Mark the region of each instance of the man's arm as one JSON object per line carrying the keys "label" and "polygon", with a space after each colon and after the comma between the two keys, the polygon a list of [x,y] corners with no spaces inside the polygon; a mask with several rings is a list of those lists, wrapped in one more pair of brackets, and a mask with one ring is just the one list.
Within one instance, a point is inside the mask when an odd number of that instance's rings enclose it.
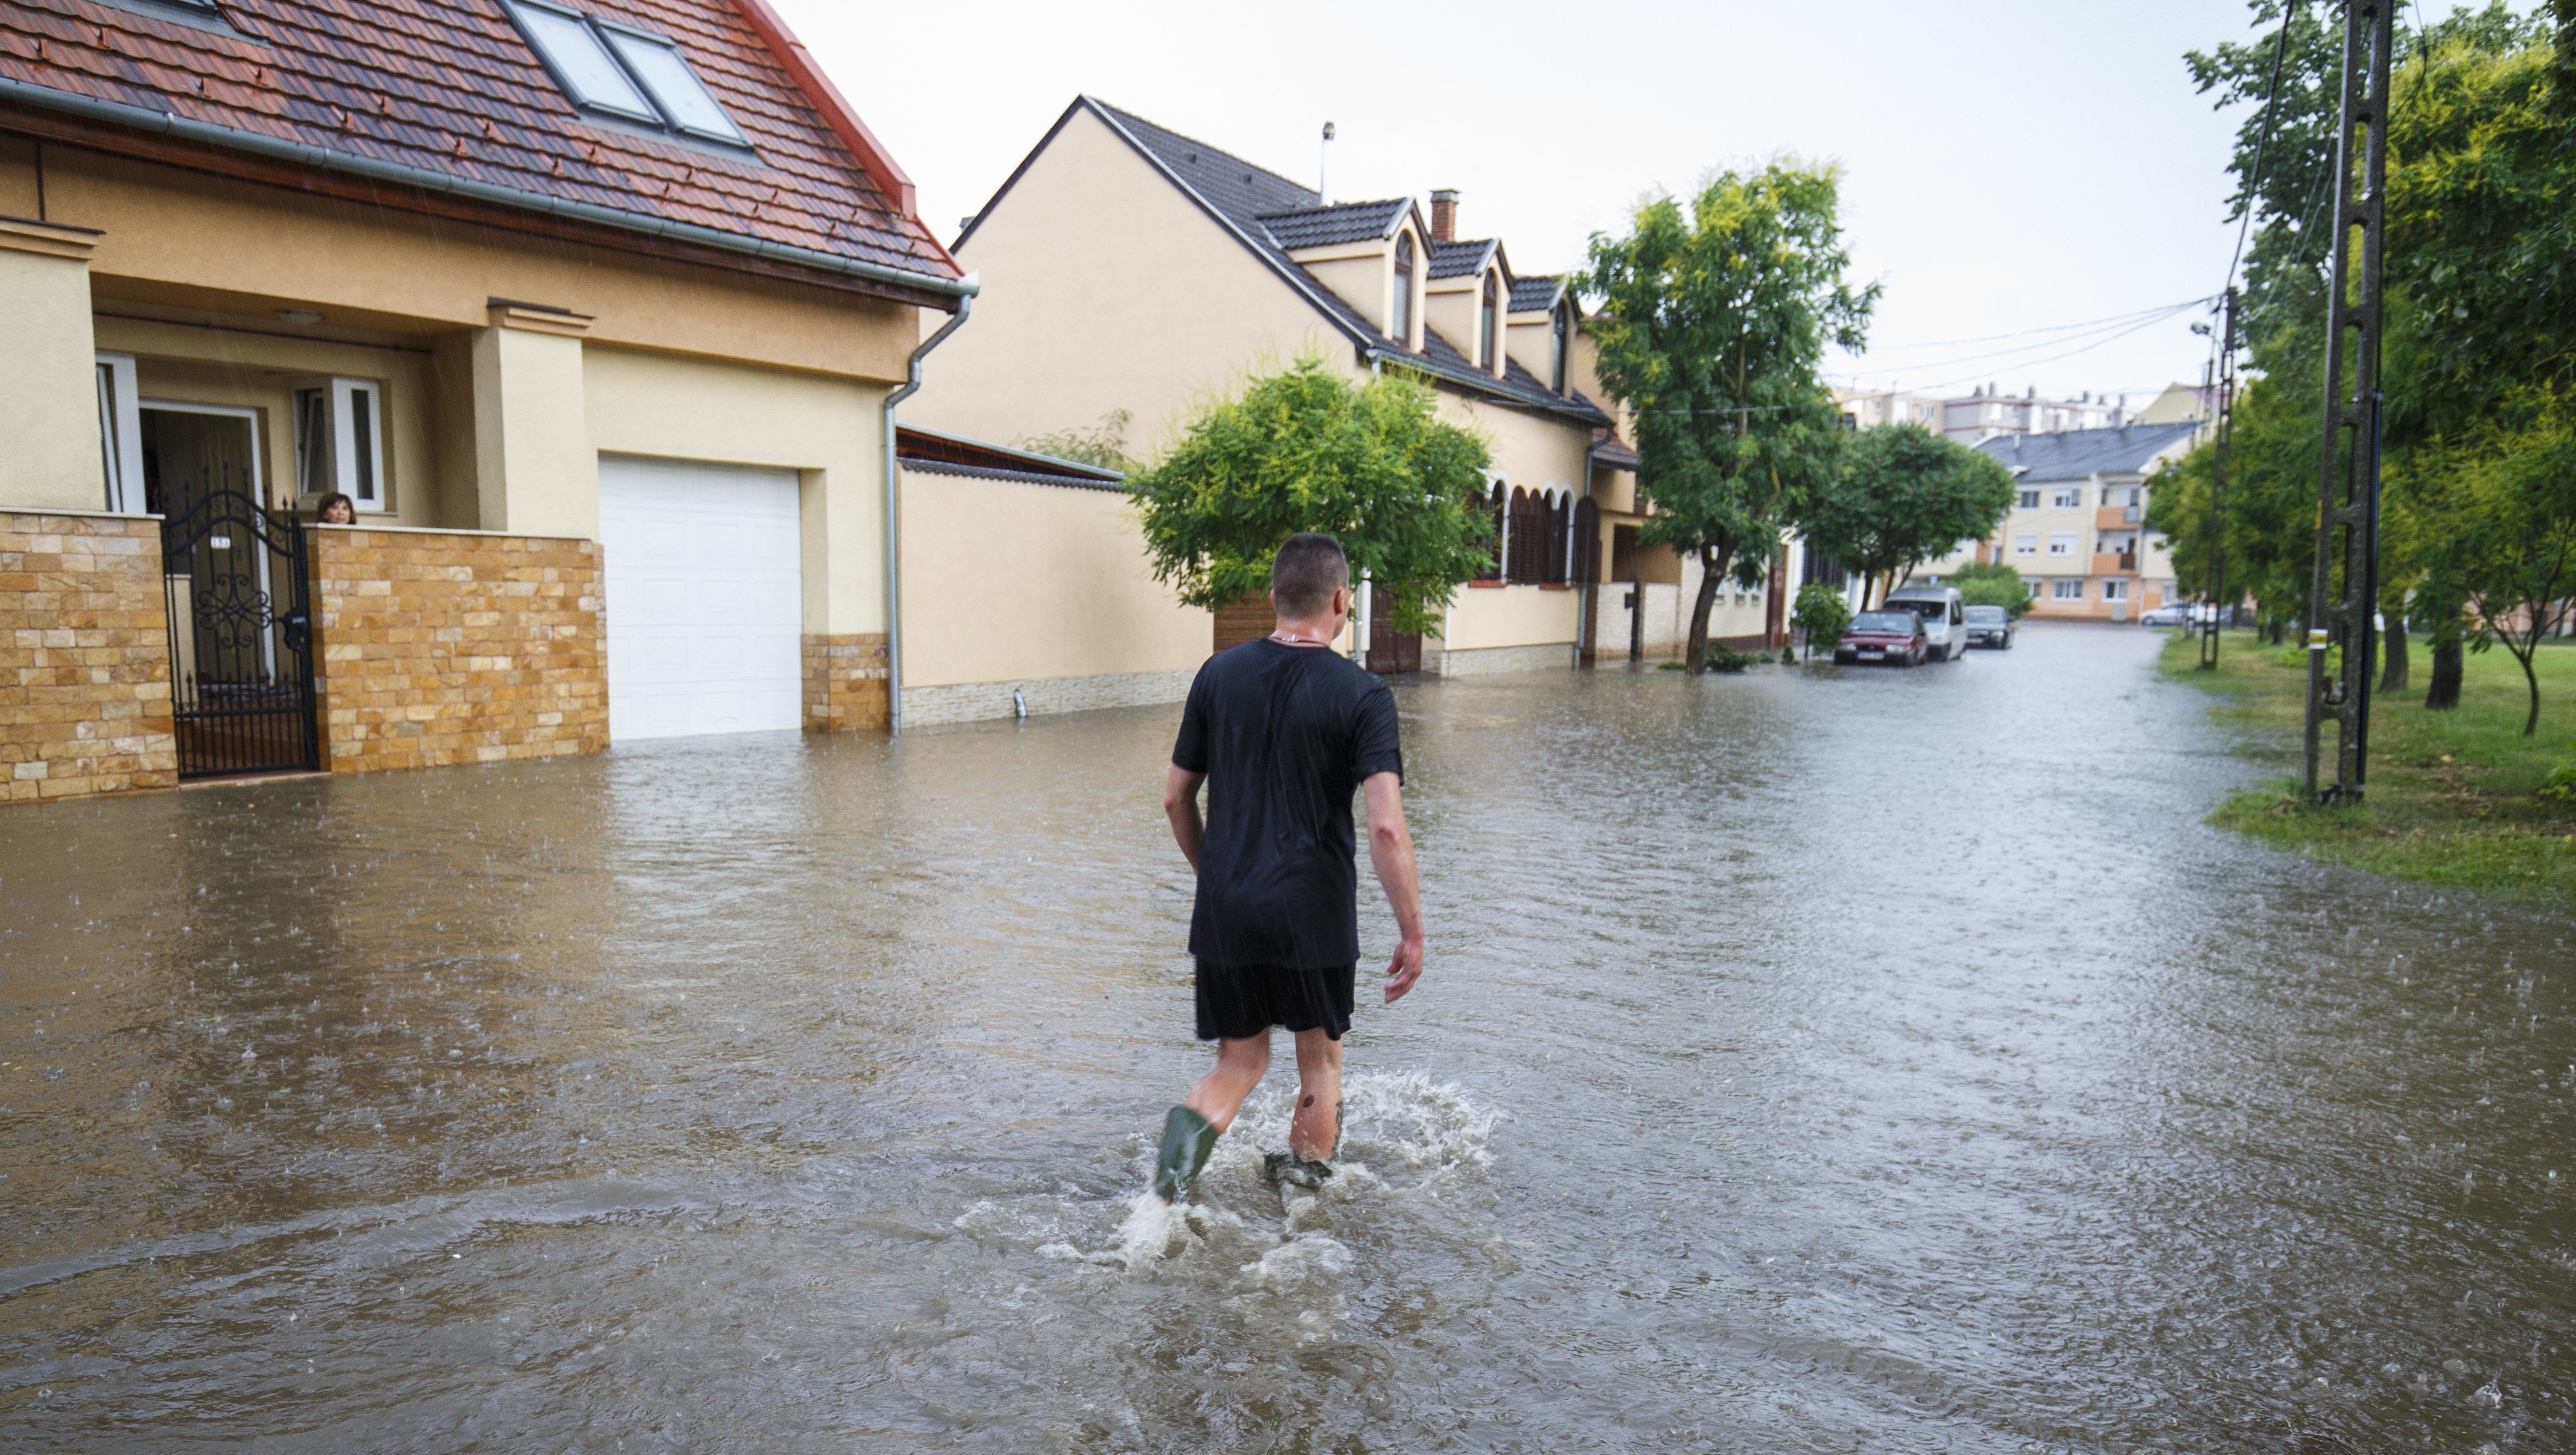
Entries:
{"label": "man's arm", "polygon": [[[1205,773],[1192,773],[1175,765],[1170,767],[1163,799],[1163,806],[1175,840],[1196,875],[1204,829],[1198,797],[1199,790],[1206,777]],[[1410,854],[1408,842],[1407,861],[1409,870]]]}
{"label": "man's arm", "polygon": [[1401,777],[1395,772],[1383,772],[1370,775],[1363,782],[1372,864],[1399,928],[1400,943],[1387,969],[1386,1002],[1393,1003],[1408,992],[1423,971],[1424,937],[1416,862],[1401,799]]}

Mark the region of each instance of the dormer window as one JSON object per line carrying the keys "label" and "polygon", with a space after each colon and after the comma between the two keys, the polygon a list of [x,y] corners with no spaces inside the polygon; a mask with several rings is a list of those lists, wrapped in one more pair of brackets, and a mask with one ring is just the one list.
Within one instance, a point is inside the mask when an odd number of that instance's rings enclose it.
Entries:
{"label": "dormer window", "polygon": [[1479,365],[1500,373],[1500,333],[1502,310],[1500,304],[1500,285],[1497,275],[1489,271],[1485,276],[1481,299],[1478,331],[1479,347]]}
{"label": "dormer window", "polygon": [[679,135],[736,146],[749,146],[746,138],[692,70],[674,43],[660,36],[535,0],[509,0],[508,9],[557,84],[576,105],[589,111]]}
{"label": "dormer window", "polygon": [[1411,342],[1413,287],[1415,268],[1415,251],[1411,233],[1399,233],[1395,251],[1390,336],[1409,347]]}
{"label": "dormer window", "polygon": [[1567,394],[1567,377],[1570,336],[1570,315],[1566,305],[1561,301],[1552,311],[1551,324],[1551,390],[1561,396]]}

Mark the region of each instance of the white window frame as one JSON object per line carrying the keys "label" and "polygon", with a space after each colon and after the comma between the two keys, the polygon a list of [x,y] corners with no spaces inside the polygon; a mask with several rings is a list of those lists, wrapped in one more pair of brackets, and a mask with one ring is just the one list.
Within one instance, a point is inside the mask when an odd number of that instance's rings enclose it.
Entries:
{"label": "white window frame", "polygon": [[[356,512],[387,515],[393,509],[384,468],[384,384],[381,380],[340,376],[295,380],[290,393],[297,504],[310,508],[324,495],[335,491],[349,495]],[[328,396],[328,456],[332,463],[331,479],[320,482],[305,479],[304,396],[318,392]],[[360,394],[364,394],[366,430],[356,430]],[[371,485],[363,494],[357,485]],[[365,435],[363,450],[358,436]]]}
{"label": "white window frame", "polygon": [[[750,151],[750,144],[721,102],[699,76],[676,40],[547,0],[506,0],[505,6],[525,41],[557,86],[577,108],[678,135]],[[639,105],[629,106],[625,97],[596,94],[576,82],[563,57],[530,16],[574,28]],[[636,58],[639,46],[668,54],[697,95],[715,114],[721,127],[682,120],[672,99]]]}
{"label": "white window frame", "polygon": [[2049,535],[2047,554],[2053,556],[2069,556],[2073,554],[2077,536],[2071,532],[2054,532]]}
{"label": "white window frame", "polygon": [[100,351],[94,355],[99,399],[103,481],[105,506],[110,513],[146,514],[146,494],[142,460],[135,357],[129,354]]}
{"label": "white window frame", "polygon": [[2069,489],[2061,489],[2052,493],[2051,507],[2060,509],[2081,508],[2083,493],[2080,487]]}
{"label": "white window frame", "polygon": [[2034,510],[2040,508],[2041,492],[2036,488],[2028,488],[2019,490],[2017,508],[2027,510]]}
{"label": "white window frame", "polygon": [[2123,601],[2128,599],[2126,589],[2127,583],[2125,579],[2114,578],[2103,581],[2102,598],[2106,601]]}
{"label": "white window frame", "polygon": [[2052,600],[2083,600],[2084,578],[2069,577],[2052,578]]}
{"label": "white window frame", "polygon": [[2034,532],[2017,533],[2014,539],[2014,555],[2031,556],[2038,554],[2038,535]]}

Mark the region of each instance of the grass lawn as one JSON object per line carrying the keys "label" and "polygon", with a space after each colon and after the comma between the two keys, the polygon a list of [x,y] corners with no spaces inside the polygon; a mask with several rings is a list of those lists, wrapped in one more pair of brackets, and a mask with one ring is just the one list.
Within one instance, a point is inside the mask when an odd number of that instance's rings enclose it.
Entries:
{"label": "grass lawn", "polygon": [[[2542,707],[2536,736],[2520,735],[2528,700],[2520,666],[2501,648],[2468,656],[2460,707],[2435,713],[2421,707],[2430,658],[2420,639],[2413,643],[2413,687],[2374,699],[2366,800],[2360,805],[2321,809],[2302,800],[2299,779],[2306,673],[2302,651],[2258,644],[2251,632],[2225,632],[2217,672],[2198,671],[2196,638],[2177,632],[2161,658],[2166,675],[2219,693],[2218,719],[2245,732],[2242,751],[2284,775],[2264,788],[2235,793],[2209,821],[2324,860],[2400,877],[2576,907],[2576,806],[2540,796],[2555,764],[2576,755],[2576,643],[2544,644],[2536,660]],[[2336,738],[2328,722],[2323,749],[2330,763]]]}

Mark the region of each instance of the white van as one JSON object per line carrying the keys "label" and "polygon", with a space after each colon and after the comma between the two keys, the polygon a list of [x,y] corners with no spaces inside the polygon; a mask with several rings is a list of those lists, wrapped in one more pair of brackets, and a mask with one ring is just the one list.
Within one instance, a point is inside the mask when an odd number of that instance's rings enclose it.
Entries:
{"label": "white van", "polygon": [[1883,608],[1912,610],[1921,617],[1930,646],[1928,654],[1931,660],[1951,661],[1963,655],[1967,646],[1964,603],[1961,593],[1955,588],[1934,586],[1908,585],[1892,591],[1883,603]]}

